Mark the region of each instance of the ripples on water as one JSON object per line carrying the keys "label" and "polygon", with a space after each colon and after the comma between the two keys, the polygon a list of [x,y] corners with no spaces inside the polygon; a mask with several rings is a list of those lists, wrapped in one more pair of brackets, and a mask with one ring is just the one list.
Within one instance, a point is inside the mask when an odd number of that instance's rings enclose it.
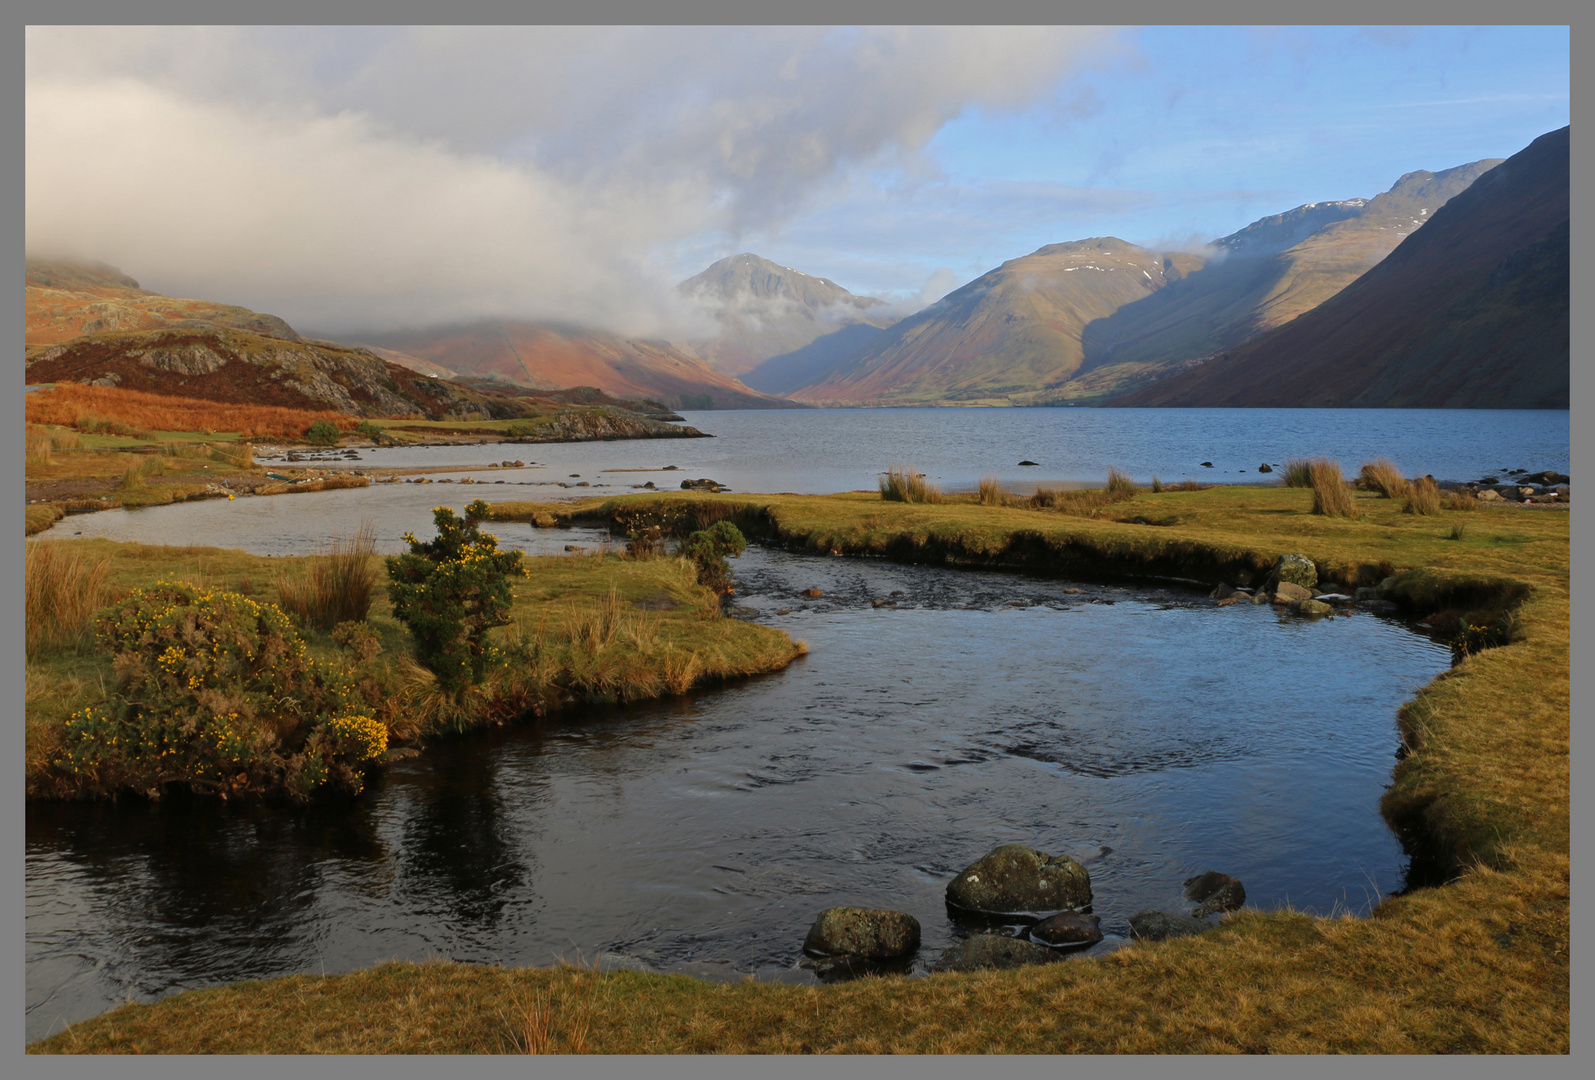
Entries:
{"label": "ripples on water", "polygon": [[1087,859],[1109,949],[1141,908],[1182,909],[1180,882],[1210,868],[1240,877],[1254,906],[1359,911],[1402,884],[1407,859],[1376,810],[1395,758],[1397,705],[1448,665],[1447,651],[1400,626],[1366,614],[1311,623],[1245,604],[1218,610],[1190,593],[792,555],[753,548],[738,563],[737,615],[781,625],[813,650],[785,672],[683,699],[586,713],[445,742],[388,769],[363,798],[300,809],[196,803],[28,806],[28,1038],[126,999],[247,978],[360,968],[398,956],[519,965],[581,955],[648,969],[797,980],[813,978],[796,966],[805,929],[821,908],[841,904],[902,908],[924,925],[920,969],[956,936],[941,899],[950,876],[998,843],[1021,842]]}

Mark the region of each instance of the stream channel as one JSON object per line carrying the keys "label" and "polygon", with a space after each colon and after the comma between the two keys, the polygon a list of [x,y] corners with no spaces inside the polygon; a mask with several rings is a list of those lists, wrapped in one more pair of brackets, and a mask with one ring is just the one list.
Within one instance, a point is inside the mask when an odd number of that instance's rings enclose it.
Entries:
{"label": "stream channel", "polygon": [[[731,614],[780,626],[811,649],[784,672],[650,704],[594,708],[432,744],[374,778],[363,796],[300,808],[187,801],[27,806],[27,1039],[36,1039],[126,1000],[292,972],[336,973],[399,958],[542,966],[561,958],[715,978],[815,981],[801,962],[804,931],[823,907],[850,905],[904,909],[923,924],[917,974],[962,932],[942,903],[947,881],[995,845],[1017,841],[1086,862],[1106,939],[1083,956],[1123,946],[1130,915],[1147,907],[1183,912],[1182,880],[1213,868],[1242,880],[1250,907],[1361,914],[1405,884],[1410,861],[1377,810],[1396,758],[1398,706],[1449,665],[1449,651],[1403,623],[1367,613],[1312,621],[1244,603],[1218,609],[1201,590],[1154,582],[1084,582],[794,554],[755,546],[733,564],[738,586]],[[128,540],[147,527],[188,540],[285,554],[315,547],[257,521],[225,538],[198,526],[232,510],[267,512],[303,529],[313,509],[367,516],[387,499],[404,501],[403,529],[424,527],[427,504],[505,492],[387,485],[353,504],[345,491],[97,514],[63,523]],[[593,545],[597,532],[497,525],[503,546],[542,553]],[[400,522],[379,522],[385,548]]]}

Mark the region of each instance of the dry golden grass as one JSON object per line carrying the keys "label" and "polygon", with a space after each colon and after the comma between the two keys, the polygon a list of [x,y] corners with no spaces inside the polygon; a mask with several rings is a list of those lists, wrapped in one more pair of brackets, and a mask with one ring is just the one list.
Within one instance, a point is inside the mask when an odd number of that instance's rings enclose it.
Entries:
{"label": "dry golden grass", "polygon": [[1344,480],[1338,463],[1324,458],[1315,458],[1310,461],[1307,469],[1309,486],[1313,494],[1312,513],[1328,517],[1355,517],[1357,512],[1352,492]]}
{"label": "dry golden grass", "polygon": [[1442,506],[1441,494],[1437,485],[1432,478],[1425,476],[1412,483],[1407,492],[1403,507],[1403,513],[1430,516],[1439,514]]}
{"label": "dry golden grass", "polygon": [[1111,494],[1127,496],[1133,496],[1138,489],[1128,474],[1114,467],[1109,467],[1107,475],[1107,491]]}
{"label": "dry golden grass", "polygon": [[246,437],[270,439],[299,439],[316,420],[327,420],[346,432],[357,426],[360,420],[331,411],[290,409],[272,406],[235,405],[117,388],[58,382],[53,390],[28,394],[24,403],[28,423],[58,425],[85,431],[112,431],[126,434],[151,431],[186,431],[237,432]]}
{"label": "dry golden grass", "polygon": [[307,626],[323,632],[331,632],[339,622],[365,620],[369,614],[381,570],[375,555],[376,541],[374,524],[367,519],[352,537],[335,536],[299,574],[283,573],[278,582],[280,606]]}
{"label": "dry golden grass", "polygon": [[911,466],[891,465],[879,481],[880,495],[882,500],[909,503],[938,503],[943,500],[939,488],[926,482],[924,475],[919,473]]}
{"label": "dry golden grass", "polygon": [[92,620],[99,610],[111,602],[112,594],[106,582],[109,561],[107,557],[86,557],[55,542],[36,541],[25,544],[25,638],[27,655],[31,659],[43,650],[73,648],[86,644],[92,632]]}
{"label": "dry golden grass", "polygon": [[[1179,528],[1150,529],[1099,518],[1039,514],[1029,508],[883,503],[873,491],[840,497],[695,495],[791,547],[967,566],[1003,566],[1063,572],[1109,568],[1218,580],[1264,573],[1280,552],[1303,551],[1330,577],[1351,584],[1395,573],[1397,597],[1415,614],[1471,604],[1517,603],[1512,643],[1468,656],[1402,708],[1398,721],[1406,749],[1383,803],[1386,816],[1456,863],[1456,881],[1385,900],[1368,920],[1243,910],[1200,937],[1134,945],[1105,957],[1006,972],[875,979],[824,987],[718,984],[627,972],[601,976],[586,1028],[577,1029],[576,996],[588,988],[568,971],[399,963],[332,977],[306,975],[174,995],[154,1004],[126,1006],[30,1047],[33,1052],[501,1053],[519,1048],[505,1019],[538,993],[563,1004],[549,1011],[547,1046],[570,1046],[561,1032],[582,1029],[590,1053],[1568,1053],[1570,1048],[1569,520],[1565,512],[1480,508],[1461,541],[1386,501],[1367,501],[1362,519],[1315,517],[1306,491],[1223,487],[1139,495],[1139,500],[1179,514]],[[557,513],[561,520],[601,520],[614,504],[596,500],[570,505],[499,505],[499,515]],[[662,568],[670,559],[627,564]]]}
{"label": "dry golden grass", "polygon": [[1002,487],[1000,480],[995,476],[985,476],[980,479],[977,494],[977,500],[980,505],[989,506],[1005,506],[1010,504],[1012,497]]}
{"label": "dry golden grass", "polygon": [[1363,489],[1376,492],[1383,498],[1403,498],[1407,493],[1410,484],[1401,474],[1396,465],[1388,459],[1381,457],[1363,464],[1359,474],[1359,480]]}

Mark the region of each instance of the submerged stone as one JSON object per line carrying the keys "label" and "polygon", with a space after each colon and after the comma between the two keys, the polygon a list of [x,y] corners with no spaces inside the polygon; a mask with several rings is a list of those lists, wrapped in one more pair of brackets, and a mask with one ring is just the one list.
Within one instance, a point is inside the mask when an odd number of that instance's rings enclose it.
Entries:
{"label": "submerged stone", "polygon": [[920,946],[921,926],[913,916],[893,910],[838,907],[824,910],[818,916],[808,932],[803,947],[806,952],[821,956],[849,956],[879,960],[892,959],[910,955]]}
{"label": "submerged stone", "polygon": [[987,914],[1021,914],[1079,908],[1090,905],[1092,897],[1088,870],[1068,855],[1053,856],[1025,845],[1010,844],[997,847],[955,877],[946,890],[946,901],[956,908]]}
{"label": "submerged stone", "polygon": [[1137,939],[1152,941],[1201,933],[1212,927],[1202,919],[1184,915],[1153,910],[1145,910],[1130,917],[1129,922],[1132,933]]}
{"label": "submerged stone", "polygon": [[1062,912],[1041,921],[1029,929],[1031,939],[1052,947],[1078,947],[1094,944],[1104,939],[1100,927],[1100,916],[1075,912]]}
{"label": "submerged stone", "polygon": [[1058,959],[1058,954],[1053,950],[1037,944],[997,934],[978,934],[954,945],[944,951],[930,970],[934,972],[962,972],[997,969],[1007,969],[1036,964],[1052,962]]}
{"label": "submerged stone", "polygon": [[1230,876],[1216,871],[1209,871],[1204,874],[1185,880],[1183,892],[1185,899],[1198,902],[1199,906],[1193,914],[1198,918],[1217,912],[1236,910],[1244,904],[1246,894],[1242,882]]}

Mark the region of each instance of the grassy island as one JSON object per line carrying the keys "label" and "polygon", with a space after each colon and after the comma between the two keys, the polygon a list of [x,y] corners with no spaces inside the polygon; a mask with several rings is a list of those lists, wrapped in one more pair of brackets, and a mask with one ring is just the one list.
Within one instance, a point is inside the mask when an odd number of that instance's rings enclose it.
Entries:
{"label": "grassy island", "polygon": [[[1452,867],[1449,882],[1385,900],[1368,919],[1240,910],[1206,934],[1122,949],[1108,956],[1001,972],[877,978],[823,987],[704,983],[680,976],[399,963],[333,976],[304,975],[177,994],[156,1003],[124,1006],[29,1047],[36,1053],[256,1053],[967,1053],[1568,1053],[1569,1044],[1569,519],[1561,510],[1521,507],[1405,513],[1397,500],[1360,495],[1346,517],[1315,514],[1303,488],[1218,488],[1150,493],[1049,507],[964,497],[914,504],[860,494],[821,497],[684,494],[562,504],[497,503],[496,518],[537,523],[608,522],[628,532],[730,519],[750,536],[819,553],[1037,571],[1151,574],[1217,584],[1259,579],[1281,553],[1300,552],[1317,562],[1322,576],[1350,587],[1385,583],[1394,602],[1457,634],[1460,661],[1399,711],[1403,751],[1382,806],[1392,825]],[[612,585],[625,600],[663,593],[684,602],[666,624],[689,639],[725,625],[699,616],[684,563],[563,560],[546,568],[546,599],[584,594],[586,618]],[[277,561],[229,553],[84,546],[112,556],[112,576],[130,582],[180,558],[214,578],[268,581]],[[48,691],[62,700],[87,692],[82,658],[29,667],[31,771],[35,679],[78,689]]]}

